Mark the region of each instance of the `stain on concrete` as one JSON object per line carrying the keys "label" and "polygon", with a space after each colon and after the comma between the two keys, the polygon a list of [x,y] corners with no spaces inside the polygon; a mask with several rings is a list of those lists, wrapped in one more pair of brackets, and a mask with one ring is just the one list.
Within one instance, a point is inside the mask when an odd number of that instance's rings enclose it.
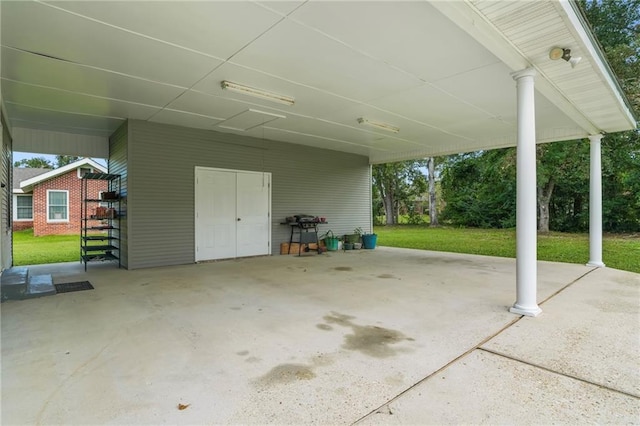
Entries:
{"label": "stain on concrete", "polygon": [[355,319],[355,317],[353,316],[342,314],[335,312],[331,312],[331,315],[324,316],[323,319],[328,323],[334,323],[343,326],[350,326],[351,324],[351,320]]}
{"label": "stain on concrete", "polygon": [[245,350],[235,353],[240,356],[245,356],[249,354],[249,351],[248,350]]}
{"label": "stain on concrete", "polygon": [[282,364],[273,368],[266,374],[255,381],[255,384],[266,386],[281,384],[288,384],[303,380],[310,380],[316,377],[315,373],[313,371],[309,366],[300,364]]}
{"label": "stain on concrete", "polygon": [[387,279],[391,279],[396,278],[395,276],[391,274],[385,274],[387,273],[378,275],[378,278]]}
{"label": "stain on concrete", "polygon": [[332,329],[334,328],[327,324],[318,324],[315,326],[319,329],[327,331],[334,330]]}
{"label": "stain on concrete", "polygon": [[250,363],[257,363],[261,361],[262,361],[262,359],[258,357],[252,356],[245,359],[245,362]]}
{"label": "stain on concrete", "polygon": [[404,335],[397,331],[375,326],[360,326],[354,325],[352,328],[354,333],[345,336],[345,342],[343,346],[346,349],[359,351],[370,356],[381,358],[387,357],[395,355],[397,351],[388,345],[398,343],[405,339]]}
{"label": "stain on concrete", "polygon": [[351,271],[354,269],[351,267],[345,266],[342,266],[338,267],[333,268],[337,271]]}
{"label": "stain on concrete", "polygon": [[238,311],[242,309],[241,307],[232,307],[229,309],[233,310]]}
{"label": "stain on concrete", "polygon": [[420,264],[432,264],[436,265],[439,264],[446,265],[450,264],[463,265],[468,265],[476,263],[472,260],[461,258],[455,258],[439,256],[430,256],[428,257],[416,259]]}
{"label": "stain on concrete", "polygon": [[371,325],[365,326],[356,324],[351,320],[356,319],[351,316],[333,312],[323,318],[328,324],[336,324],[345,327],[350,327],[353,333],[344,336],[344,341],[343,348],[350,350],[358,351],[369,356],[380,358],[390,357],[398,353],[401,349],[390,346],[405,341],[414,340],[399,331]]}

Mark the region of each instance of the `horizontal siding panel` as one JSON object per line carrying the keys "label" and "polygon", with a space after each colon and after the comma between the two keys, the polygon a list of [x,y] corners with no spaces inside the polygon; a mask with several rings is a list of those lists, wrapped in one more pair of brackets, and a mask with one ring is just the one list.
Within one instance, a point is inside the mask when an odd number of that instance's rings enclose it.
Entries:
{"label": "horizontal siding panel", "polygon": [[3,111],[0,108],[0,140],[1,144],[0,159],[0,181],[6,186],[0,189],[0,255],[0,270],[11,267],[12,265],[12,237],[11,233],[12,223],[12,197],[11,193],[12,183],[12,139],[4,119]]}
{"label": "horizontal siding panel", "polygon": [[129,217],[129,265],[130,269],[154,266],[193,263],[195,258],[194,179],[196,166],[272,173],[272,254],[278,254],[280,243],[289,240],[290,228],[279,224],[288,216],[301,213],[327,217],[331,224],[320,226],[322,233],[330,229],[336,234],[351,233],[356,226],[368,230],[370,225],[370,193],[368,157],[273,141],[268,141],[224,133],[137,121],[130,121],[129,179],[131,206]]}
{"label": "horizontal siding panel", "polygon": [[121,199],[120,206],[120,230],[117,234],[120,239],[118,243],[120,250],[120,260],[123,267],[128,267],[129,263],[128,258],[128,250],[129,246],[128,241],[128,199],[128,157],[127,153],[128,147],[128,123],[124,123],[114,133],[109,140],[109,156],[108,167],[109,173],[117,174],[121,174],[121,182],[120,193]]}
{"label": "horizontal siding panel", "polygon": [[14,151],[33,152],[48,154],[58,154],[63,153],[69,155],[73,155],[86,157],[107,158],[109,155],[109,139],[102,136],[97,136],[38,129],[14,127],[13,132],[16,141]]}

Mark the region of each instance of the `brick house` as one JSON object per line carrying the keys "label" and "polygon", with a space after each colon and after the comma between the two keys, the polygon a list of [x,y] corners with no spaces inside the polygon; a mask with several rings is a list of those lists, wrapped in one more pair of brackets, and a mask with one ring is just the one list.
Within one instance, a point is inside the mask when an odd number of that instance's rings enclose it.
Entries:
{"label": "brick house", "polygon": [[[95,172],[106,173],[107,169],[89,158],[85,158],[56,169],[14,169],[13,208],[13,231],[33,228],[35,236],[58,234],[79,234],[81,226],[81,194],[82,182],[81,178],[84,173]],[[87,189],[89,198],[99,198],[100,192],[108,190],[106,181],[89,180]]]}

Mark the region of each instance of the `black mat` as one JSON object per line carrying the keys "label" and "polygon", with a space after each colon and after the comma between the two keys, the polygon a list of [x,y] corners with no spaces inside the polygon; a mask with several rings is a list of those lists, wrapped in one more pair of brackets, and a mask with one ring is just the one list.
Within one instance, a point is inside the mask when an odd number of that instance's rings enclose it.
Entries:
{"label": "black mat", "polygon": [[67,283],[55,284],[56,292],[57,293],[75,292],[76,291],[90,290],[95,289],[89,281],[82,281],[80,282],[73,282]]}

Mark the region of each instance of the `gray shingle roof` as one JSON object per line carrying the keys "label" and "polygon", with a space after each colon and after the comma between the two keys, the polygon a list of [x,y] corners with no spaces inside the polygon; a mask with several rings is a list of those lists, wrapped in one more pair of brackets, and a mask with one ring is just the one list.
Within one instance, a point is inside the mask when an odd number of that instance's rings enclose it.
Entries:
{"label": "gray shingle roof", "polygon": [[20,183],[23,181],[34,177],[50,171],[52,169],[42,168],[17,168],[13,167],[13,189],[20,189]]}

